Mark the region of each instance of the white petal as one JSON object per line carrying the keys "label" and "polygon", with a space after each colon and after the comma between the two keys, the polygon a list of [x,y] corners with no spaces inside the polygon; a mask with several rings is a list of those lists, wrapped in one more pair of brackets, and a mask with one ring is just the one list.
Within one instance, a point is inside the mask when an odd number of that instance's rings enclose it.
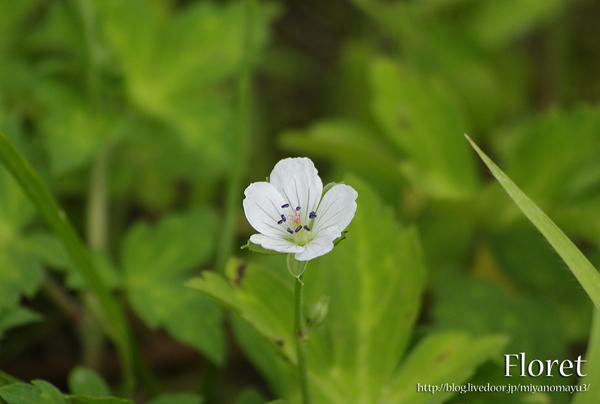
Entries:
{"label": "white petal", "polygon": [[316,210],[322,195],[323,185],[316,168],[311,160],[307,158],[288,158],[280,161],[276,164],[270,175],[270,182],[281,194],[286,201],[293,208],[300,206],[302,210],[302,220],[306,222],[309,213]]}
{"label": "white petal", "polygon": [[342,233],[337,228],[332,227],[318,235],[312,240],[304,246],[304,251],[295,254],[295,259],[299,261],[307,261],[329,253],[334,247],[333,241],[339,237]]}
{"label": "white petal", "polygon": [[282,237],[287,236],[285,224],[279,225],[277,223],[281,218],[283,211],[281,207],[285,202],[278,190],[272,185],[266,182],[257,182],[249,185],[246,189],[244,193],[246,197],[243,201],[243,206],[246,217],[251,226],[259,232],[266,235]]}
{"label": "white petal", "polygon": [[323,197],[316,212],[317,216],[313,225],[313,231],[318,234],[335,226],[340,233],[349,225],[355,214],[357,206],[356,201],[358,194],[352,187],[344,184],[339,184],[332,187]]}
{"label": "white petal", "polygon": [[255,234],[250,237],[250,241],[255,244],[261,245],[263,248],[283,253],[301,253],[306,248],[296,244],[291,241],[278,237],[267,236],[260,234]]}

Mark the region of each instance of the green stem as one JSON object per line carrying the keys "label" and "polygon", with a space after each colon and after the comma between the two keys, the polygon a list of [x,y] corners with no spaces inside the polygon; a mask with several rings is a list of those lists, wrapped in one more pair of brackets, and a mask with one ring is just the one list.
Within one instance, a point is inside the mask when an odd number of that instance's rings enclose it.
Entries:
{"label": "green stem", "polygon": [[[595,404],[600,402],[600,385],[593,382],[600,379],[600,310],[595,308],[593,312],[592,325],[588,342],[587,352],[585,358],[587,361],[583,369],[583,374],[588,375],[579,379],[579,386],[584,386],[589,387],[589,390],[576,393],[570,404]],[[592,383],[588,383],[591,379]]]}
{"label": "green stem", "polygon": [[94,162],[91,173],[89,194],[88,201],[87,228],[87,239],[89,244],[92,249],[103,251],[107,250],[108,195],[108,173],[109,147],[106,143],[99,153]]}
{"label": "green stem", "polygon": [[53,229],[65,247],[72,261],[81,273],[89,287],[97,297],[100,306],[110,328],[110,333],[122,362],[124,387],[125,394],[129,395],[133,390],[135,380],[134,376],[132,347],[130,338],[131,332],[124,311],[112,294],[97,270],[89,252],[63,210],[58,205],[55,199],[25,159],[4,134],[0,131],[0,160],[20,185],[23,190],[37,207],[43,217]]}
{"label": "green stem", "polygon": [[240,78],[238,87],[236,115],[237,132],[237,139],[234,143],[234,152],[229,184],[227,189],[221,238],[218,249],[216,265],[217,270],[223,272],[227,261],[233,248],[236,232],[237,217],[241,205],[242,183],[247,165],[250,143],[250,107],[252,72],[254,62],[253,58],[255,54],[254,44],[252,36],[256,22],[256,0],[243,0],[245,9],[245,25],[244,36],[245,44],[244,48],[245,52],[242,62]]}
{"label": "green stem", "polygon": [[305,354],[305,330],[303,326],[302,305],[302,299],[303,283],[302,281],[303,275],[301,275],[296,279],[295,286],[295,304],[294,327],[294,334],[296,338],[297,350],[297,360],[300,383],[302,394],[303,404],[310,404],[311,400],[309,394],[308,377]]}
{"label": "green stem", "polygon": [[[97,156],[92,167],[88,200],[87,227],[87,238],[90,248],[101,251],[106,251],[107,245],[108,192],[107,181],[109,148],[106,144]],[[104,338],[101,326],[90,311],[86,311],[85,316],[80,325],[80,332],[82,344],[82,361],[85,366],[99,371],[102,358],[102,353],[104,342]],[[83,296],[83,300],[88,302],[93,301],[90,296]],[[87,290],[84,294],[91,294]]]}

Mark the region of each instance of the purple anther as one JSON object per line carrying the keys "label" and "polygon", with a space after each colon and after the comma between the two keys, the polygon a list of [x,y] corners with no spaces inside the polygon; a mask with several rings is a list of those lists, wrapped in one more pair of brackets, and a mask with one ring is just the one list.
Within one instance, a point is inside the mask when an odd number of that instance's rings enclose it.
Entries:
{"label": "purple anther", "polygon": [[294,234],[294,231],[289,228],[285,229],[291,234]]}
{"label": "purple anther", "polygon": [[279,225],[283,223],[284,221],[285,220],[280,220],[276,223]]}
{"label": "purple anther", "polygon": [[305,230],[310,231],[310,229],[306,224],[304,227]]}
{"label": "purple anther", "polygon": [[317,216],[315,212],[313,211],[309,213],[309,218],[312,219],[316,218]]}
{"label": "purple anther", "polygon": [[296,233],[300,231],[302,229],[302,225],[299,225],[295,230]]}
{"label": "purple anther", "polygon": [[298,211],[301,209],[300,205],[299,207],[298,205],[295,210]]}
{"label": "purple anther", "polygon": [[286,220],[285,215],[281,214],[281,222],[285,222]]}
{"label": "purple anther", "polygon": [[281,208],[288,208],[289,207],[289,203],[287,203],[283,205],[282,204]]}

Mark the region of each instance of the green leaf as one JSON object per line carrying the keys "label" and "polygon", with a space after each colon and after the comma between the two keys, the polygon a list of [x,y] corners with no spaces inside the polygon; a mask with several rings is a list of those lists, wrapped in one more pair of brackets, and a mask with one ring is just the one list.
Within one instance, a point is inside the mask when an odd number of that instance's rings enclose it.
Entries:
{"label": "green leaf", "polygon": [[10,384],[16,383],[20,383],[22,381],[0,370],[0,387],[3,386]]}
{"label": "green leaf", "polygon": [[[143,111],[160,119],[172,127],[188,149],[193,149],[213,165],[225,169],[231,161],[231,145],[233,126],[232,94],[224,82],[237,74],[244,54],[244,39],[243,8],[240,3],[223,3],[205,2],[193,3],[186,7],[172,9],[164,3],[135,0],[124,2],[117,0],[100,1],[98,8],[104,33],[117,52],[123,67],[128,95],[131,101]],[[257,17],[256,29],[251,36],[259,51],[267,40],[268,24],[277,11],[268,5],[260,5]],[[130,24],[133,19],[140,22],[134,27]]]}
{"label": "green leaf", "polygon": [[108,385],[105,381],[99,374],[92,370],[81,366],[77,366],[70,372],[68,379],[69,390],[75,395],[81,395],[93,397],[107,397],[111,395],[110,389]]}
{"label": "green leaf", "polygon": [[369,76],[373,93],[372,108],[375,117],[388,137],[407,158],[406,163],[401,166],[404,173],[422,192],[437,198],[458,198],[467,196],[475,190],[476,181],[473,160],[469,157],[468,150],[455,133],[461,133],[464,125],[459,118],[459,111],[439,83],[428,81],[392,59],[375,59],[369,67]]}
{"label": "green leaf", "polygon": [[66,397],[69,404],[135,404],[132,400],[114,397],[93,397],[77,395],[71,395]]}
{"label": "green leaf", "polygon": [[264,404],[265,400],[264,396],[254,388],[248,388],[241,393],[236,400],[234,404]]}
{"label": "green leaf", "polygon": [[194,269],[207,260],[213,248],[216,219],[211,210],[196,210],[185,213],[168,216],[152,227],[140,222],[134,225],[127,233],[121,255],[121,262],[125,271],[127,292],[130,301],[137,314],[153,328],[164,327],[173,337],[198,349],[216,363],[222,363],[224,355],[224,343],[221,328],[221,314],[219,308],[207,298],[185,288],[184,283]]}
{"label": "green leaf", "polygon": [[317,157],[331,159],[339,164],[349,166],[353,171],[360,170],[375,175],[383,177],[388,186],[392,183],[401,184],[403,179],[400,169],[400,161],[396,154],[391,152],[382,141],[377,140],[378,132],[358,122],[339,120],[320,121],[303,131],[286,131],[279,138],[280,143],[284,149],[306,154]]}
{"label": "green leaf", "polygon": [[555,204],[562,201],[576,199],[595,191],[600,183],[598,172],[597,145],[600,128],[600,109],[593,107],[579,106],[566,111],[554,109],[545,114],[496,137],[497,150],[501,152],[499,158],[505,168],[506,175],[531,197],[541,202],[551,202]]}
{"label": "green leaf", "polygon": [[588,361],[583,370],[587,376],[579,379],[579,385],[582,386],[588,384],[589,390],[576,393],[575,396],[571,402],[571,404],[596,404],[600,399],[600,387],[597,383],[587,383],[588,380],[597,380],[600,375],[600,311],[596,309],[593,316],[592,323],[592,329],[589,338],[587,351],[585,356]]}
{"label": "green leaf", "polygon": [[274,350],[291,362],[296,362],[296,356],[294,344],[292,319],[293,315],[293,308],[292,291],[285,283],[276,276],[260,268],[236,259],[231,259],[226,268],[227,280],[215,273],[206,271],[200,277],[189,280],[185,285],[207,295],[236,313],[255,328],[271,345]]}
{"label": "green leaf", "polygon": [[[433,290],[437,300],[432,311],[433,323],[436,329],[469,332],[475,336],[490,334],[504,334],[510,336],[511,340],[507,347],[508,352],[524,352],[536,358],[561,357],[566,354],[567,344],[564,328],[556,309],[546,297],[534,299],[523,293],[515,297],[509,296],[499,287],[486,280],[469,278],[460,272],[448,270],[438,273],[433,283]],[[551,334],[554,338],[545,338]]]}
{"label": "green leaf", "polygon": [[18,383],[10,384],[0,388],[0,397],[5,400],[8,404],[68,404],[68,403],[63,395],[58,389],[48,382],[41,380],[36,380],[31,383],[33,384]]}
{"label": "green leaf", "polygon": [[549,21],[563,10],[567,2],[563,0],[533,0],[525,2],[517,0],[498,1],[483,1],[477,3],[478,7],[473,17],[472,28],[474,37],[479,39],[484,45],[503,45],[537,28],[541,23]]}
{"label": "green leaf", "polygon": [[202,397],[196,394],[186,393],[173,393],[169,394],[164,394],[160,396],[149,401],[147,404],[201,404],[203,401]]}
{"label": "green leaf", "polygon": [[38,85],[36,90],[45,107],[45,113],[40,121],[40,129],[48,151],[51,170],[54,175],[58,176],[68,171],[90,163],[93,158],[101,149],[103,139],[112,132],[108,126],[110,122],[104,114],[94,112],[86,101],[74,91],[56,82],[46,82]]}
{"label": "green leaf", "polygon": [[[18,183],[4,167],[0,167],[0,269],[0,311],[4,308],[12,308],[17,304],[22,296],[32,297],[41,284],[44,272],[40,262],[23,248],[23,230],[33,219],[35,212],[34,207],[20,187]],[[11,139],[20,144],[21,137],[12,135]]]}
{"label": "green leaf", "polygon": [[38,260],[14,247],[9,245],[4,246],[0,245],[0,267],[4,268],[0,272],[0,308],[13,306],[18,303],[22,295],[30,297],[35,293],[41,284],[43,276],[43,269]]}
{"label": "green leaf", "polygon": [[[24,236],[21,244],[24,250],[37,258],[45,264],[52,268],[66,273],[66,283],[70,288],[80,290],[89,288],[83,276],[73,264],[66,250],[57,237],[50,233],[43,231],[38,231]],[[109,288],[114,289],[122,283],[114,264],[106,253],[97,250],[91,251],[91,255],[100,275]]]}
{"label": "green leaf", "polygon": [[41,320],[41,315],[38,313],[28,308],[16,306],[11,308],[0,308],[0,339],[4,333],[10,329],[36,322]]}
{"label": "green leaf", "polygon": [[544,236],[565,262],[593,302],[596,308],[600,308],[600,275],[598,272],[581,252],[555,224],[551,219],[540,210],[538,206],[525,195],[479,148],[475,143],[470,140],[467,135],[468,140],[490,170],[519,208]]}
{"label": "green leaf", "polygon": [[[462,384],[474,374],[476,367],[492,357],[498,355],[509,339],[505,337],[496,336],[475,338],[467,334],[461,333],[445,333],[447,334],[432,335],[425,338],[412,350],[388,386],[385,390],[383,402],[391,404],[420,404],[429,402],[431,398],[426,394],[417,391],[418,384],[425,385],[429,384],[437,386],[446,383]],[[455,393],[439,392],[435,398],[443,400],[453,395]]]}
{"label": "green leaf", "polygon": [[125,318],[122,308],[100,276],[88,251],[62,209],[60,209],[55,199],[22,155],[4,134],[0,132],[0,159],[38,209],[42,216],[54,230],[69,253],[70,257],[77,267],[98,299],[99,304],[111,327],[110,331],[123,364],[126,390],[133,388],[133,363],[132,346],[133,340],[131,336],[128,323]]}
{"label": "green leaf", "polygon": [[385,207],[371,188],[357,178],[350,177],[344,182],[355,188],[358,193],[358,208],[352,223],[348,226],[346,240],[335,248],[331,253],[310,262],[304,276],[307,304],[318,301],[324,294],[330,296],[329,315],[323,326],[312,335],[318,335],[325,331],[334,344],[329,348],[317,337],[311,337],[307,342],[308,369],[314,371],[314,379],[327,378],[331,372],[343,375],[334,393],[323,388],[322,395],[338,402],[378,402],[382,392],[382,387],[394,372],[407,347],[414,323],[418,315],[425,278],[425,269],[421,259],[419,242],[414,228],[402,229],[398,226],[390,209]]}

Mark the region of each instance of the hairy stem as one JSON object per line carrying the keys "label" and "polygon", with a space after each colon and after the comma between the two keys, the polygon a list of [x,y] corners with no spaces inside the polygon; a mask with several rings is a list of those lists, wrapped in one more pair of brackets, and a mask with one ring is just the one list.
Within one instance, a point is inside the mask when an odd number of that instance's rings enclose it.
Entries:
{"label": "hairy stem", "polygon": [[301,275],[296,279],[295,286],[295,302],[294,325],[294,334],[296,338],[297,352],[297,360],[300,384],[302,393],[303,404],[310,404],[311,402],[308,383],[308,377],[305,354],[305,330],[303,326],[302,305],[302,299],[303,283],[302,281],[303,275]]}

